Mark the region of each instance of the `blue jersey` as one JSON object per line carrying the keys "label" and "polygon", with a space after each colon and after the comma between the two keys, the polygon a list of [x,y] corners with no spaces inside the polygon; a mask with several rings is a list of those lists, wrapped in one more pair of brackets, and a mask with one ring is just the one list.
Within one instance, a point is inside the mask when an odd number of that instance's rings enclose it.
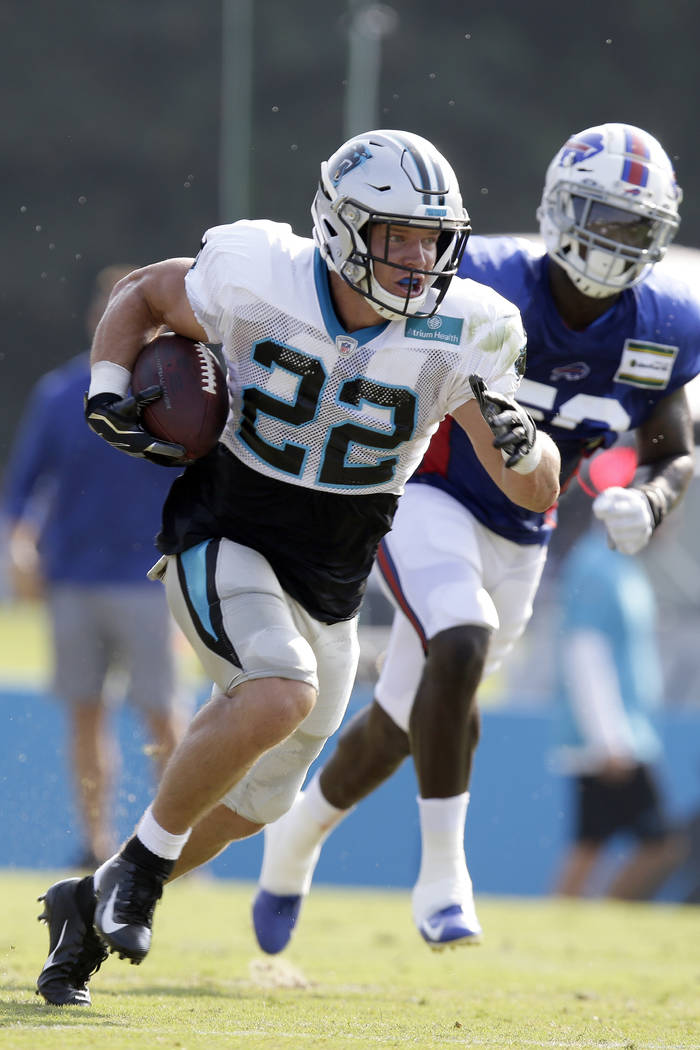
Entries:
{"label": "blue jersey", "polygon": [[[581,332],[569,329],[561,319],[550,293],[548,277],[549,258],[537,245],[519,237],[471,237],[458,274],[492,287],[519,307],[527,336],[527,366],[517,398],[533,415],[539,428],[552,436],[562,456],[562,486],[571,477],[582,457],[597,448],[611,446],[622,431],[633,430],[649,418],[658,402],[685,384],[700,371],[700,301],[687,285],[657,265],[642,283],[621,293],[607,312]],[[478,520],[497,533],[520,543],[546,543],[554,523],[553,515],[534,514],[510,503],[480,465],[464,432],[448,418],[442,424],[412,482],[437,485],[465,505]]]}
{"label": "blue jersey", "polygon": [[162,504],[177,472],[115,450],[91,431],[83,416],[83,397],[90,380],[89,355],[83,354],[44,376],[35,387],[14,445],[5,480],[2,511],[12,521],[30,517],[40,529],[40,547],[43,575],[52,583],[74,583],[84,585],[146,583],[145,574],[159,555],[154,542],[160,525]]}

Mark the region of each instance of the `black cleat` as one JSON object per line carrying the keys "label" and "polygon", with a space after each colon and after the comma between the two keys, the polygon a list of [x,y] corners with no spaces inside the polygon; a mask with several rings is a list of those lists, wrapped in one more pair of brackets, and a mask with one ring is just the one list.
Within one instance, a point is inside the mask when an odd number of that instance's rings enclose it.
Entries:
{"label": "black cleat", "polygon": [[151,945],[151,929],[155,905],[162,895],[166,875],[159,875],[149,870],[119,854],[101,871],[94,922],[96,932],[111,952],[117,952],[120,958],[128,958],[134,964],[138,964],[146,957]]}
{"label": "black cleat", "polygon": [[44,912],[37,918],[46,922],[49,930],[49,953],[37,981],[37,994],[41,994],[48,1003],[61,1006],[66,1005],[91,1006],[91,996],[87,985],[90,978],[100,967],[109,954],[90,925],[86,923],[79,909],[76,889],[81,880],[76,877],[55,883],[39,900],[44,902]]}

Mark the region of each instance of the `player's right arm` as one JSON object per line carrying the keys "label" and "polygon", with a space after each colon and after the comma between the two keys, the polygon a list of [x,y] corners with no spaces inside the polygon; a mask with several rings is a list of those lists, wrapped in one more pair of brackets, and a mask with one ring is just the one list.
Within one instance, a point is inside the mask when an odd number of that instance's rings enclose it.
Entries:
{"label": "player's right arm", "polygon": [[108,443],[132,456],[151,459],[160,464],[178,466],[184,454],[182,446],[157,439],[146,431],[141,423],[141,412],[144,406],[161,395],[157,387],[128,396],[131,372],[141,349],[165,328],[195,340],[207,341],[207,335],[194,315],[185,290],[185,276],[192,265],[193,259],[170,259],[134,271],[116,284],[95,333],[91,354],[91,381],[85,404],[85,415],[89,426]]}
{"label": "player's right arm", "polygon": [[91,355],[91,365],[104,361],[115,363],[130,372],[142,347],[156,336],[162,327],[192,339],[207,342],[207,335],[195,317],[185,290],[185,276],[193,264],[193,259],[180,258],[165,260],[134,271],[121,280],[115,285],[102,318],[96,329]]}

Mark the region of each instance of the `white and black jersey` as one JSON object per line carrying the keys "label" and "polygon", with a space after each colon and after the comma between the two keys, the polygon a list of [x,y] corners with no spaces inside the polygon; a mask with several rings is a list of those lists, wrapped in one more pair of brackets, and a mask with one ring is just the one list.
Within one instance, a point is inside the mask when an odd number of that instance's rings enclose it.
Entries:
{"label": "white and black jersey", "polygon": [[515,365],[526,343],[517,309],[491,290],[467,281],[453,282],[436,317],[385,322],[349,334],[343,329],[332,306],[327,268],[312,240],[295,236],[289,226],[265,221],[242,221],[210,230],[185,283],[190,304],[212,343],[220,343],[228,366],[231,409],[218,449],[190,467],[175,484],[166,505],[159,549],[171,554],[211,536],[224,536],[257,549],[269,559],[285,589],[317,618],[329,623],[355,614],[379,540],[390,527],[397,499],[419,462],[440,420],[472,397],[468,376],[478,372],[489,387],[513,395],[520,380]]}

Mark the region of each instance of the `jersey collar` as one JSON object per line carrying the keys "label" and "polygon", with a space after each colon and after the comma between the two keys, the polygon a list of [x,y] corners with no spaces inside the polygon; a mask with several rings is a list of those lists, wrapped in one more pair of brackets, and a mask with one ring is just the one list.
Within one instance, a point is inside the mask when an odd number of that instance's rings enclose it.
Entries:
{"label": "jersey collar", "polygon": [[[318,248],[316,246],[314,256],[314,276],[318,302],[327,332],[333,342],[339,336],[348,335],[345,328],[341,325],[334,308],[330,292],[329,272]],[[386,321],[379,324],[353,331],[350,336],[359,345],[364,345],[385,330],[390,322]]]}

